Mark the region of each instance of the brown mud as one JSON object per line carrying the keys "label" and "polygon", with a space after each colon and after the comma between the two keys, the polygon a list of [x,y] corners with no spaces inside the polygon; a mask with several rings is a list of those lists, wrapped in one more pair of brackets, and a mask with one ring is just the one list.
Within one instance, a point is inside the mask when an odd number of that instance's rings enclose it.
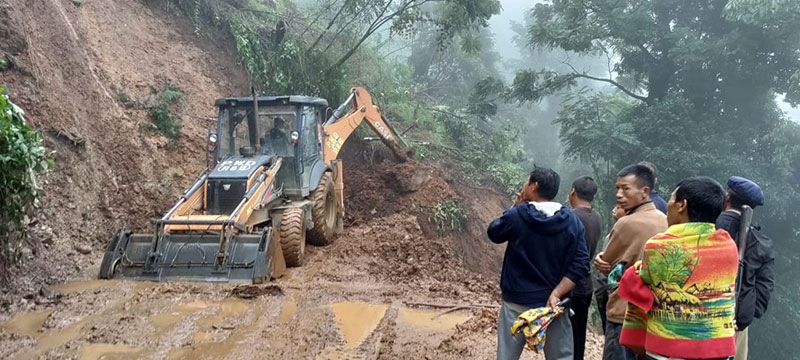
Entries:
{"label": "brown mud", "polygon": [[[482,232],[475,234],[468,227],[464,232],[443,236],[425,234],[426,217],[411,209],[409,204],[416,193],[394,193],[379,182],[361,188],[366,193],[383,191],[399,208],[397,213],[380,216],[371,213],[366,203],[349,201],[363,210],[354,210],[349,216],[361,220],[347,228],[332,245],[322,248],[308,247],[306,266],[291,269],[287,275],[266,285],[252,286],[225,284],[79,280],[51,287],[53,302],[34,306],[28,312],[11,315],[0,326],[0,358],[18,359],[41,358],[119,359],[125,358],[176,359],[227,359],[250,358],[283,359],[485,359],[493,358],[496,345],[496,322],[498,298],[497,273],[483,275],[490,265],[471,268],[456,249],[471,243],[488,243]],[[433,173],[419,191],[430,191],[428,182],[445,183],[429,165],[419,165]],[[481,230],[490,219],[470,206],[470,217],[481,222]],[[592,350],[587,359],[599,359],[599,354]],[[448,313],[448,306],[465,306]],[[452,189],[448,196],[464,196]],[[589,342],[596,344],[600,341],[593,335]],[[360,178],[351,176],[349,186]],[[383,163],[377,168],[390,167],[391,163]],[[525,358],[536,358],[533,353],[526,353]]]}

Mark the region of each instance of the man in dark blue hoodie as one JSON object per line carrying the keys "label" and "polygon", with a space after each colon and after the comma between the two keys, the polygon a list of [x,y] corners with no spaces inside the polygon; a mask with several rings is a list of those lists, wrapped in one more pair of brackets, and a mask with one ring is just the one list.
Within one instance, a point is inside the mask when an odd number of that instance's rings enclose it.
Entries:
{"label": "man in dark blue hoodie", "polygon": [[[552,201],[558,193],[560,178],[552,169],[536,167],[531,173],[527,182],[519,194],[513,207],[505,211],[503,216],[493,221],[486,232],[493,243],[507,243],[501,276],[502,304],[498,321],[498,360],[519,359],[525,343],[524,335],[512,336],[510,330],[513,323],[520,314],[528,309],[546,306],[554,307],[563,299],[569,295],[575,284],[589,274],[589,256],[584,238],[585,230],[577,216],[567,207]],[[547,329],[544,351],[547,360],[573,359],[573,344],[571,324],[567,316],[563,315],[556,318]]]}

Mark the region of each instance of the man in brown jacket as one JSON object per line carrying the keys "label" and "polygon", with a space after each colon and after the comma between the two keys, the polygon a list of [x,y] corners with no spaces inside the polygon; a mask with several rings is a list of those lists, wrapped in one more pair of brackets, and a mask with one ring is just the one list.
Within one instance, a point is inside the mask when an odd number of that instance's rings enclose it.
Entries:
{"label": "man in brown jacket", "polygon": [[607,308],[607,323],[605,331],[606,335],[603,360],[635,360],[637,355],[618,343],[628,303],[617,294],[617,285],[624,270],[636,261],[641,259],[646,241],[653,236],[666,230],[668,226],[666,216],[656,208],[649,196],[655,180],[652,171],[646,166],[637,164],[625,167],[618,174],[616,185],[616,203],[627,213],[613,226],[606,249],[594,259],[597,270],[609,276],[610,292]]}

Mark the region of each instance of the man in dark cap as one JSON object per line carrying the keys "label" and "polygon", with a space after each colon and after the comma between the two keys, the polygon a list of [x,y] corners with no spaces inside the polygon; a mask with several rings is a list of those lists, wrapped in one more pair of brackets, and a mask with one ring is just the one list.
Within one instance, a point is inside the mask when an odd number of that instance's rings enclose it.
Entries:
{"label": "man in dark cap", "polygon": [[[773,272],[775,260],[771,240],[760,232],[760,228],[752,225],[747,236],[744,255],[740,261],[742,267],[741,274],[741,287],[737,296],[737,312],[735,317],[736,327],[736,353],[735,360],[746,360],[748,351],[747,340],[748,336],[747,328],[755,318],[760,318],[766,312],[769,300],[774,287],[774,279]],[[764,204],[764,196],[762,191],[756,183],[742,177],[732,176],[727,182],[728,190],[725,202],[725,211],[718,217],[716,224],[717,228],[727,230],[734,240],[738,242],[742,206],[747,205],[753,209]]]}

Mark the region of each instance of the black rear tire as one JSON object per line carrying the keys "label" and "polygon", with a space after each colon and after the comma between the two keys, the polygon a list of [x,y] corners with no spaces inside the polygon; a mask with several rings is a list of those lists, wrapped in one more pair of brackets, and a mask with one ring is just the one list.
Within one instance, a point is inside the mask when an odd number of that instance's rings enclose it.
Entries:
{"label": "black rear tire", "polygon": [[304,258],[305,246],[305,215],[302,209],[298,208],[291,208],[284,211],[281,221],[280,234],[280,242],[285,261],[288,267],[297,267],[302,266]]}
{"label": "black rear tire", "polygon": [[317,246],[326,246],[333,242],[337,223],[337,207],[334,189],[334,182],[330,174],[326,174],[320,179],[320,183],[311,195],[310,199],[314,204],[312,210],[312,218],[314,225],[310,232],[308,240],[310,244]]}

